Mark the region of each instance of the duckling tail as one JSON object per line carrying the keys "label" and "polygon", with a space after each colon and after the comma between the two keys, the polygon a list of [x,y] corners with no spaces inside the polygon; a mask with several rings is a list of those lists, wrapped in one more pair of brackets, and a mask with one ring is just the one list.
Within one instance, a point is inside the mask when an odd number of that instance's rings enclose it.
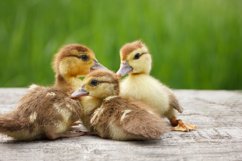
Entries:
{"label": "duckling tail", "polygon": [[29,123],[27,121],[21,120],[17,120],[13,118],[10,116],[0,115],[0,133],[6,134],[6,135],[14,137],[14,133],[19,133],[17,132],[25,130],[29,127]]}

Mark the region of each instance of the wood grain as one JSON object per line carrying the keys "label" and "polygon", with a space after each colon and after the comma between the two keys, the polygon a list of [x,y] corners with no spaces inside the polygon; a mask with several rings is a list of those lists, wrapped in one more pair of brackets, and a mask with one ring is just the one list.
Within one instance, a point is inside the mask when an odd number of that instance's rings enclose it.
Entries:
{"label": "wood grain", "polygon": [[[184,108],[184,113],[178,116],[183,120],[198,125],[197,131],[185,133],[179,132],[170,132],[161,137],[161,140],[156,141],[134,142],[125,142],[106,140],[93,136],[85,136],[77,138],[63,139],[52,141],[18,142],[12,140],[4,135],[0,135],[0,161],[5,160],[9,161],[20,160],[61,160],[65,161],[72,160],[88,160],[86,161],[101,160],[106,161],[113,160],[122,161],[120,160],[156,161],[164,160],[168,161],[173,160],[204,160],[208,161],[223,160],[242,160],[242,91],[208,91],[186,90],[174,90]],[[20,89],[11,88],[7,89],[0,89],[0,113],[4,113],[11,110],[15,106],[17,102],[26,91],[26,89]]]}

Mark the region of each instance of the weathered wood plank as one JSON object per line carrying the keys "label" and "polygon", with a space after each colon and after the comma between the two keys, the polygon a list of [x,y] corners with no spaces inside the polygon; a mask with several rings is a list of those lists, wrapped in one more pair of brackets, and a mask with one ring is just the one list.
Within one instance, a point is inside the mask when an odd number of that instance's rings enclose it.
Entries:
{"label": "weathered wood plank", "polygon": [[[236,160],[242,160],[242,91],[206,91],[184,90],[175,90],[176,93],[185,110],[183,114],[178,116],[186,121],[197,124],[199,128],[195,131],[187,133],[175,132],[170,132],[162,136],[162,140],[143,142],[122,142],[102,139],[92,136],[85,136],[77,138],[66,139],[62,139],[55,141],[38,141],[26,143],[20,142],[15,142],[6,136],[0,135],[0,160],[82,160],[132,160],[145,160],[149,161],[168,160]],[[0,113],[4,113],[12,109],[21,96],[25,93],[26,89],[0,89]]]}

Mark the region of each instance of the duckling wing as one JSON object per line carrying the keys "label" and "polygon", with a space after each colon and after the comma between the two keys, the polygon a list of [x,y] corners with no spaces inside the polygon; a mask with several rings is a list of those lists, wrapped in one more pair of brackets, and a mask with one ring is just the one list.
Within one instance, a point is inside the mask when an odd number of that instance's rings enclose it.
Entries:
{"label": "duckling wing", "polygon": [[64,122],[64,123],[68,122],[73,119],[74,121],[79,119],[79,101],[71,99],[66,92],[61,90],[49,87],[37,87],[29,91],[20,101],[18,106],[14,112],[15,117],[27,118],[32,124],[34,124],[40,128],[44,128],[48,126],[54,126],[58,122]]}
{"label": "duckling wing", "polygon": [[140,108],[139,108],[132,106],[127,106],[127,109],[124,110],[123,113],[120,118],[120,123],[123,129],[127,132],[131,134],[143,137],[145,139],[160,139],[160,136],[164,133],[168,131],[168,128],[163,119],[156,115]]}

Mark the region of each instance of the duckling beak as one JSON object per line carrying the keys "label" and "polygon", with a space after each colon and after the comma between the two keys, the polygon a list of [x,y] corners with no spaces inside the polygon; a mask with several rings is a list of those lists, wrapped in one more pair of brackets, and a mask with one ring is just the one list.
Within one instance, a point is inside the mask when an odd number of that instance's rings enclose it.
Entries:
{"label": "duckling beak", "polygon": [[90,93],[86,91],[86,90],[82,88],[80,89],[79,89],[75,91],[71,94],[71,98],[77,98],[83,96],[85,96],[89,94]]}
{"label": "duckling beak", "polygon": [[129,65],[127,61],[123,62],[122,62],[120,67],[118,71],[116,73],[117,75],[122,77],[123,76],[127,74],[133,70],[133,68]]}
{"label": "duckling beak", "polygon": [[94,64],[91,68],[91,70],[95,70],[99,69],[103,70],[107,70],[107,68],[101,64],[95,59],[94,60]]}

